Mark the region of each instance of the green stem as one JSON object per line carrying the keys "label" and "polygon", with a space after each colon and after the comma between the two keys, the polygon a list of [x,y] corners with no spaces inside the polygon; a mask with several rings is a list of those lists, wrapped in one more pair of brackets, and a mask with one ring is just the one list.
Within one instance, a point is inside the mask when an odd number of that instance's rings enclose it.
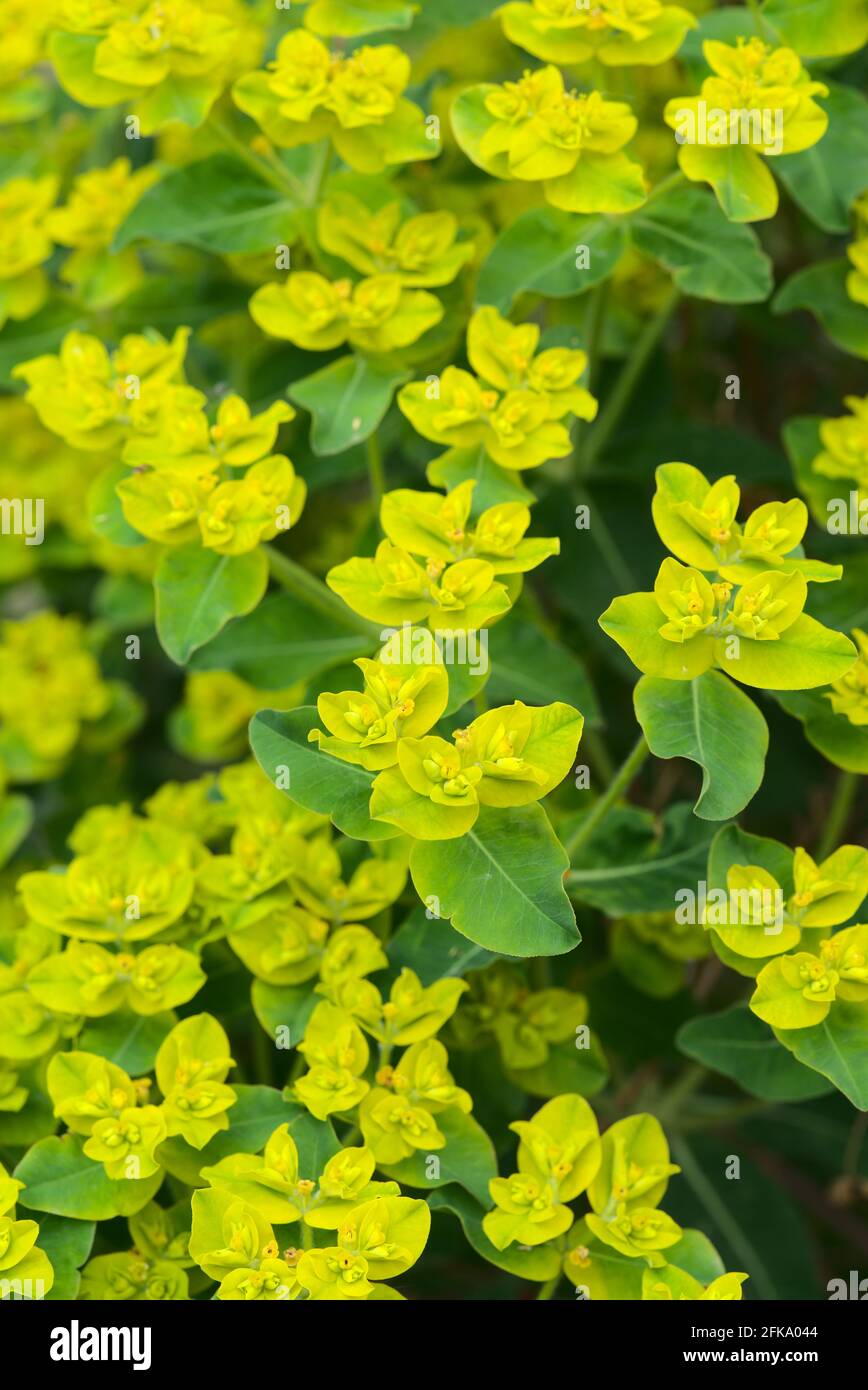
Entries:
{"label": "green stem", "polygon": [[640,334],[591,433],[583,456],[579,461],[579,474],[585,473],[603,450],[619,422],[628,404],[633,391],[645,368],[667,324],[679,298],[679,291],[673,287],[658,311],[648,322]]}
{"label": "green stem", "polygon": [[264,547],[271,575],[284,589],[346,627],[364,634],[374,639],[379,637],[380,628],[353,613],[322,581],[270,544]]}
{"label": "green stem", "polygon": [[748,6],[752,13],[757,31],[760,37],[767,41],[769,40],[771,36],[762,15],[760,7],[759,0],[747,0]]}
{"label": "green stem", "polygon": [[576,851],[590,839],[594,831],[623,792],[627,790],[650,752],[644,735],[642,735],[604,793],[600,796],[574,833],[565,844],[566,853],[572,858]]}
{"label": "green stem", "polygon": [[587,320],[588,387],[592,393],[599,373],[603,325],[605,317],[611,283],[610,279],[606,279],[591,291],[591,300]]}
{"label": "green stem", "polygon": [[371,496],[376,508],[377,515],[379,518],[380,507],[386,486],[384,461],[377,432],[375,430],[368,438],[366,442],[366,454]]}
{"label": "green stem", "polygon": [[686,177],[680,169],[672,172],[652,188],[648,196],[647,202],[651,202],[658,197],[687,182]]}
{"label": "green stem", "polygon": [[537,1295],[537,1301],[552,1299],[556,1291],[561,1279],[561,1271],[557,1275],[542,1285]]}
{"label": "green stem", "polygon": [[615,582],[621,590],[632,590],[634,586],[633,575],[603,517],[602,510],[595,505],[587,489],[579,483],[574,489],[575,500],[588,507],[588,530],[592,541]]}
{"label": "green stem", "polygon": [[608,783],[614,777],[616,769],[609,752],[605,739],[600,731],[593,728],[584,727],[583,738],[592,763],[598,772],[603,782]]}
{"label": "green stem", "polygon": [[821,862],[838,846],[847,825],[859,785],[859,777],[856,773],[841,771],[839,775],[823,831],[817,849],[817,857]]}
{"label": "green stem", "polygon": [[301,189],[297,182],[289,172],[277,161],[270,163],[256,155],[239,137],[212,114],[207,123],[207,127],[226,148],[233,153],[260,178],[282,193],[291,196],[294,201],[300,201]]}
{"label": "green stem", "polygon": [[706,1068],[698,1064],[689,1064],[664,1095],[656,1109],[656,1114],[661,1123],[670,1122],[675,1118],[683,1104],[699,1087],[709,1074]]}

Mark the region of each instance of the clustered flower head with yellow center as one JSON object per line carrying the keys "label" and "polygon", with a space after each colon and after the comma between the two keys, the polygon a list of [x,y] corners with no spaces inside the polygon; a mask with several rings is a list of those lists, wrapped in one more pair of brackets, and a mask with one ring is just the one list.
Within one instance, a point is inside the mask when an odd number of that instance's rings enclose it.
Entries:
{"label": "clustered flower head with yellow center", "polygon": [[198,0],[137,0],[132,5],[120,0],[59,0],[48,48],[60,85],[84,106],[103,107],[130,102],[143,134],[150,135],[176,120],[195,126],[205,120],[218,96],[239,71],[257,62],[264,35],[241,0],[213,0],[207,5]]}
{"label": "clustered flower head with yellow center", "polygon": [[822,447],[811,463],[811,470],[820,476],[837,480],[850,480],[858,492],[868,494],[868,397],[847,396],[843,400],[850,413],[834,419],[825,419],[820,423],[819,434]]}
{"label": "clustered flower head with yellow center", "polygon": [[394,44],[364,45],[347,54],[332,52],[320,39],[303,30],[296,30],[280,40],[275,59],[265,70],[249,73],[236,82],[231,93],[239,108],[254,119],[274,145],[285,148],[329,138],[338,156],[359,173],[378,173],[393,165],[433,158],[439,153],[439,140],[429,136],[423,111],[403,95],[410,79],[411,59]]}
{"label": "clustered flower head with yellow center", "polygon": [[355,284],[349,279],[330,281],[314,271],[291,272],[284,285],[267,284],[257,289],[250,302],[250,314],[256,324],[272,336],[287,339],[309,351],[327,351],[346,343],[363,354],[384,355],[409,346],[442,319],[444,311],[439,299],[424,290],[405,289],[401,275],[393,273],[375,274]]}
{"label": "clustered flower head with yellow center", "polygon": [[497,11],[507,38],[536,57],[548,62],[579,64],[595,58],[609,66],[654,65],[664,62],[676,53],[688,30],[697,26],[697,19],[688,10],[656,0],[556,0],[512,0]]}
{"label": "clustered flower head with yellow center", "polygon": [[56,199],[60,181],[54,174],[48,174],[38,178],[16,177],[0,185],[0,217],[5,231],[0,249],[0,327],[7,319],[22,320],[29,318],[42,308],[49,295],[49,281],[41,266],[52,253],[53,245],[50,224],[50,211]]}
{"label": "clustered flower head with yellow center", "polygon": [[60,271],[62,279],[74,287],[88,307],[99,308],[111,306],[133,290],[144,277],[136,250],[130,247],[118,252],[109,251],[115,232],[146,190],[156,182],[159,173],[151,164],[133,172],[129,159],[120,158],[104,169],[87,170],[75,179],[66,204],[48,213],[45,225],[50,236],[59,244],[73,249]]}
{"label": "clustered flower head with yellow center", "polygon": [[475,481],[467,480],[442,497],[439,493],[396,490],[386,494],[381,505],[381,524],[386,536],[373,558],[355,557],[330,570],[326,582],[355,612],[377,623],[399,625],[427,620],[433,630],[454,628],[466,630],[485,626],[510,608],[519,591],[520,579],[512,580],[509,590],[498,577],[504,575],[520,576],[560,550],[557,538],[525,538],[531,511],[521,503],[503,503],[487,508],[472,522],[470,518]]}
{"label": "clustered flower head with yellow center", "polygon": [[[707,1292],[691,1272],[690,1237],[659,1207],[671,1177],[681,1171],[669,1162],[668,1143],[656,1117],[642,1113],[616,1122],[600,1137],[596,1117],[584,1097],[570,1093],[548,1101],[532,1118],[509,1126],[519,1135],[518,1171],[508,1178],[494,1178],[489,1185],[493,1208],[483,1217],[483,1232],[498,1252],[515,1245],[549,1251],[555,1276],[560,1270],[590,1298],[640,1299],[666,1296],[660,1289],[678,1288],[677,1297],[740,1298],[745,1274],[718,1275]],[[578,1221],[569,1204],[586,1192],[592,1210]],[[622,1258],[614,1265],[611,1250]]]}
{"label": "clustered flower head with yellow center", "polygon": [[458,240],[459,222],[455,214],[445,209],[405,216],[401,201],[390,201],[372,210],[351,192],[331,189],[317,210],[317,240],[323,250],[341,259],[365,276],[396,275],[403,286],[419,288],[441,287],[450,283],[475,254],[474,241]]}
{"label": "clustered flower head with yellow center", "polygon": [[16,780],[28,781],[53,776],[81,738],[96,737],[101,722],[118,703],[121,683],[104,681],[95,653],[89,647],[87,631],[77,617],[62,617],[47,610],[17,621],[9,620],[0,625],[0,759],[5,757],[16,772]]}
{"label": "clustered flower head with yellow center", "polygon": [[591,422],[597,414],[597,400],[579,383],[587,368],[587,355],[580,350],[564,348],[539,349],[540,329],[536,323],[514,325],[491,306],[477,310],[468,324],[467,355],[474,374],[451,365],[438,378],[407,384],[398,393],[398,404],[418,433],[433,441],[460,450],[482,447],[495,464],[512,471],[536,467],[550,459],[566,457],[573,448],[566,422],[570,416]]}
{"label": "clustered flower head with yellow center", "polygon": [[758,221],[775,215],[778,205],[777,186],[762,158],[799,153],[812,147],[825,135],[829,117],[813,98],[829,95],[825,84],[812,80],[792,48],[773,48],[758,37],[739,38],[734,46],[710,39],[703,44],[703,53],[714,74],[703,81],[699,96],[674,97],[666,104],[664,120],[677,134],[680,167],[689,180],[709,183],[730,221]]}
{"label": "clustered flower head with yellow center", "polygon": [[841,578],[842,567],[804,558],[800,544],[808,523],[807,506],[800,500],[766,503],[755,509],[743,525],[736,520],[741,491],[731,475],[711,484],[699,470],[683,462],[660,465],[652,511],[658,535],[677,558],[667,557],[660,566],[653,591],[616,598],[599,620],[601,628],[620,645],[644,674],[675,680],[691,680],[715,666],[749,686],[780,690],[801,690],[827,685],[845,675],[856,659],[856,648],[844,634],[827,628],[803,612],[809,582],[830,582]]}
{"label": "clustered flower head with yellow center", "polygon": [[145,538],[167,545],[196,543],[225,555],[242,555],[295,524],[303,507],[307,489],[287,457],[271,453],[280,425],[294,417],[293,408],[280,400],[255,417],[241,397],[230,395],[221,401],[212,425],[206,412],[207,397],[185,383],[183,365],[190,329],[178,329],[170,343],[155,334],[126,336],[112,355],[97,338],[76,332],[66,335],[58,355],[46,355],[18,365],[14,373],[28,384],[26,396],[45,425],[77,448],[102,451],[120,447],[121,458],[133,471],[116,486],[126,521]]}
{"label": "clustered flower head with yellow center", "polygon": [[559,68],[548,66],[535,71],[527,70],[519,81],[474,86],[463,91],[452,107],[452,125],[458,145],[473,162],[495,178],[542,183],[546,201],[561,210],[578,213],[626,213],[642,205],[646,198],[646,185],[641,167],[630,159],[623,149],[636,133],[638,123],[628,104],[606,98],[599,91],[581,92],[567,89]]}
{"label": "clustered flower head with yellow center", "polygon": [[842,845],[818,865],[802,846],[792,852],[780,847],[781,862],[789,865],[785,883],[783,872],[777,877],[760,864],[731,864],[726,871],[726,892],[719,901],[707,901],[702,923],[719,955],[743,976],[755,977],[772,958],[796,950],[814,950],[819,935],[848,922],[859,909],[868,891],[868,851],[856,845]]}
{"label": "clustered flower head with yellow center", "polygon": [[859,659],[844,676],[832,683],[831,689],[823,695],[830,702],[834,713],[845,717],[851,725],[860,728],[868,727],[868,633],[860,629],[854,629],[852,635],[858,647]]}

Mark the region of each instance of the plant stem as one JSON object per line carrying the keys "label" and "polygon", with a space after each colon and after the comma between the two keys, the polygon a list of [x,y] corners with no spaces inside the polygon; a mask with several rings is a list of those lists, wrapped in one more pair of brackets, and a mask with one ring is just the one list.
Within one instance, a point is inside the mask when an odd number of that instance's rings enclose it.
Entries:
{"label": "plant stem", "polygon": [[368,438],[366,442],[366,453],[371,496],[375,506],[378,518],[383,495],[386,489],[385,472],[383,456],[377,432],[375,430]]}
{"label": "plant stem", "polygon": [[377,639],[380,631],[376,624],[367,621],[352,612],[322,581],[270,544],[264,547],[271,575],[284,589],[350,629]]}
{"label": "plant stem", "polygon": [[591,291],[591,300],[587,320],[588,389],[592,392],[599,373],[599,362],[603,328],[611,281],[606,279]]}
{"label": "plant stem", "polygon": [[556,1291],[561,1279],[561,1272],[542,1285],[537,1295],[537,1301],[552,1299]]}
{"label": "plant stem", "polygon": [[595,505],[587,489],[579,483],[574,489],[574,496],[578,503],[587,506],[589,519],[588,532],[601,557],[615,582],[621,590],[631,590],[634,586],[633,575],[603,517],[601,508]]}
{"label": "plant stem", "polygon": [[627,790],[650,752],[645,737],[641,735],[631,752],[604,793],[600,796],[574,833],[565,844],[565,849],[571,858],[579,848],[590,839],[594,831],[623,792]]}
{"label": "plant stem", "polygon": [[668,175],[652,188],[648,196],[647,202],[651,202],[658,197],[687,182],[686,177],[680,169],[672,172]]}
{"label": "plant stem", "polygon": [[579,464],[580,475],[588,470],[607,444],[629,402],[631,395],[647,364],[666,326],[680,296],[680,292],[673,287],[658,311],[648,322],[640,334],[591,433]]}
{"label": "plant stem", "polygon": [[662,1122],[671,1122],[676,1116],[684,1101],[692,1095],[709,1074],[704,1066],[690,1063],[663,1096],[656,1110],[657,1117]]}
{"label": "plant stem", "polygon": [[846,828],[859,785],[858,775],[852,772],[840,771],[826,821],[817,849],[818,860],[823,860],[837,847]]}
{"label": "plant stem", "polygon": [[752,13],[757,31],[760,37],[767,41],[770,37],[769,32],[761,12],[760,6],[757,0],[747,0],[748,6]]}

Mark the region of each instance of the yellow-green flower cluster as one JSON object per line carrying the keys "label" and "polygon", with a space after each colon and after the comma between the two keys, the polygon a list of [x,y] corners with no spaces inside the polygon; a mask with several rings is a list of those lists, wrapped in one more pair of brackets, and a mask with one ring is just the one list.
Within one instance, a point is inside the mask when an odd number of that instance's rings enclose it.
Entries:
{"label": "yellow-green flower cluster", "polygon": [[320,695],[317,710],[328,734],[313,728],[308,737],[330,756],[379,772],[372,785],[370,815],[417,839],[447,839],[463,835],[473,826],[481,806],[525,806],[546,796],[568,773],[582,732],[583,718],[573,707],[560,703],[534,708],[517,701],[511,706],[488,710],[465,728],[454,730],[451,741],[430,732],[443,713],[448,696],[448,680],[441,664],[392,662],[388,645],[378,661],[357,660],[364,677],[364,691]]}
{"label": "yellow-green flower cluster", "polygon": [[243,555],[296,523],[304,504],[307,489],[287,457],[272,452],[280,425],[294,417],[293,408],[280,400],[255,417],[240,396],[228,395],[219,404],[213,424],[209,422],[206,396],[185,383],[183,368],[189,329],[179,329],[169,343],[157,335],[129,335],[111,355],[98,339],[74,331],[65,337],[59,355],[46,355],[16,366],[15,375],[27,382],[27,396],[43,423],[77,449],[104,451],[117,448],[133,472],[116,485],[126,521],[144,537],[168,546],[196,543],[224,555]]}
{"label": "yellow-green flower cluster", "polygon": [[0,216],[4,229],[3,243],[0,249],[0,327],[9,319],[24,320],[38,312],[46,302],[49,292],[49,281],[41,266],[51,254],[53,247],[48,214],[56,201],[59,180],[51,174],[38,178],[16,177],[0,186]]}
{"label": "yellow-green flower cluster", "polygon": [[445,209],[405,217],[401,201],[391,201],[372,210],[351,193],[337,189],[330,192],[317,211],[317,240],[323,250],[342,259],[364,276],[396,275],[403,286],[418,288],[441,287],[451,283],[476,252],[473,240],[458,240],[459,222],[455,214]]}
{"label": "yellow-green flower cluster", "polygon": [[606,98],[600,91],[581,92],[567,89],[560,69],[548,66],[534,71],[527,70],[518,81],[474,86],[462,92],[452,108],[452,125],[459,146],[474,163],[495,178],[542,184],[546,201],[567,212],[623,214],[643,205],[647,189],[641,168],[623,150],[637,132],[638,123],[627,103]]}
{"label": "yellow-green flower cluster", "polygon": [[103,107],[130,102],[143,134],[153,134],[175,120],[195,126],[204,121],[218,96],[238,71],[257,62],[263,38],[248,8],[237,0],[211,0],[207,6],[199,0],[149,0],[133,6],[115,0],[60,0],[54,18],[56,27],[49,42],[49,54],[59,81],[68,93],[84,106]]}
{"label": "yellow-green flower cluster", "polygon": [[398,397],[400,407],[420,435],[451,448],[472,449],[480,445],[499,466],[511,470],[533,468],[550,459],[565,457],[573,448],[565,421],[572,416],[590,422],[597,413],[597,400],[579,383],[588,365],[583,351],[561,348],[539,350],[540,328],[535,322],[514,326],[491,306],[477,310],[469,322],[467,340],[468,358],[474,374],[450,365],[440,377],[402,387]]}
{"label": "yellow-green flower cluster", "polygon": [[[218,1283],[217,1299],[233,1301],[277,1301],[303,1299],[338,1301],[403,1297],[382,1282],[400,1276],[417,1261],[427,1242],[432,1217],[425,1201],[401,1196],[397,1182],[372,1181],[376,1160],[368,1147],[346,1147],[336,1152],[306,1177],[293,1136],[283,1124],[270,1135],[260,1156],[239,1152],[202,1171],[210,1185],[194,1193],[189,1253],[208,1277]],[[305,1247],[280,1248],[273,1227],[301,1223]],[[312,1231],[327,1233],[324,1243],[311,1243]]]}
{"label": "yellow-green flower cluster", "polygon": [[649,65],[663,63],[677,51],[687,31],[696,26],[697,20],[688,10],[656,0],[594,0],[593,4],[579,4],[574,0],[512,0],[498,10],[506,38],[543,61],[570,64],[583,63],[596,58],[608,66]]}
{"label": "yellow-green flower cluster", "polygon": [[411,60],[395,45],[360,46],[348,54],[332,53],[320,40],[302,29],[286,35],[278,45],[275,59],[266,70],[246,74],[233,86],[233,98],[240,109],[252,117],[275,145],[285,148],[329,138],[342,161],[361,173],[377,173],[392,165],[433,158],[439,153],[439,141],[427,127],[423,111],[403,95],[410,81]]}
{"label": "yellow-green flower cluster", "polygon": [[440,321],[444,311],[438,299],[424,290],[405,289],[401,275],[393,273],[371,275],[354,285],[348,278],[331,282],[314,271],[292,272],[283,286],[268,284],[257,290],[250,302],[250,312],[255,322],[272,336],[287,339],[309,351],[327,351],[345,343],[365,354],[384,355],[409,346]]}
{"label": "yellow-green flower cluster", "polygon": [[828,87],[811,79],[796,52],[786,47],[773,48],[757,36],[738,39],[734,46],[710,39],[703,44],[703,53],[713,75],[704,79],[699,96],[673,97],[666,105],[664,118],[679,140],[679,165],[689,180],[710,183],[727,216],[734,221],[754,221],[773,217],[778,208],[778,191],[763,158],[798,153],[813,147],[825,134],[829,117],[813,98],[828,96]]}
{"label": "yellow-green flower cluster", "polygon": [[0,625],[0,763],[7,763],[12,781],[31,781],[54,777],[79,743],[93,751],[114,746],[132,732],[143,715],[139,698],[118,682],[107,682],[102,676],[96,654],[78,617],[62,617],[48,610],[19,620],[8,620]]}
{"label": "yellow-green flower cluster", "polygon": [[[643,1113],[613,1123],[601,1138],[596,1118],[588,1103],[579,1095],[561,1095],[549,1101],[529,1120],[510,1125],[519,1137],[517,1173],[490,1181],[493,1208],[483,1219],[484,1233],[497,1251],[513,1246],[552,1247],[554,1263],[587,1298],[637,1300],[661,1297],[739,1299],[746,1274],[720,1274],[707,1286],[678,1262],[690,1263],[688,1234],[659,1207],[671,1176],[681,1171],[669,1161],[668,1143],[656,1117]],[[592,1211],[578,1220],[568,1204],[585,1192]]]}
{"label": "yellow-green flower cluster", "polygon": [[742,525],[737,519],[741,491],[732,475],[711,484],[700,471],[687,463],[660,465],[652,511],[659,537],[677,559],[666,558],[660,566],[653,591],[616,598],[600,619],[601,628],[621,646],[644,674],[687,681],[716,666],[747,685],[780,690],[801,690],[829,684],[845,675],[856,659],[856,649],[843,633],[832,631],[804,612],[808,581],[827,582],[841,578],[841,567],[803,558],[800,544],[808,523],[807,506],[800,500],[766,503],[756,508]]}

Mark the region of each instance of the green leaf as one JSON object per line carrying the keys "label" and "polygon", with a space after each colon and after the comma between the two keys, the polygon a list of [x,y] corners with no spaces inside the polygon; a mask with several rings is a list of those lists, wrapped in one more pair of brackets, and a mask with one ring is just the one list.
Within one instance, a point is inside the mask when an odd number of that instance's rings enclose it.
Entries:
{"label": "green leaf", "polygon": [[390,406],[395,390],[410,379],[411,372],[363,357],[348,354],[293,385],[287,393],[292,401],[313,415],[311,446],[315,454],[323,456],[339,454],[370,437],[379,426]]}
{"label": "green leaf", "polygon": [[672,681],[644,675],[634,689],[634,708],[653,755],[663,758],[685,757],[703,768],[702,788],[693,812],[704,820],[726,820],[738,814],[749,803],[762,783],[769,735],[765,719],[753,701],[720,672],[710,671],[690,681]]}
{"label": "green leaf", "polygon": [[[695,819],[688,805],[680,803],[668,808],[661,825],[650,812],[629,806],[614,809],[574,858],[568,881],[571,896],[612,916],[671,910],[677,890],[704,877],[713,826]],[[565,821],[562,830],[565,840],[575,820]]]}
{"label": "green leaf", "polygon": [[12,380],[11,373],[13,368],[20,363],[42,355],[56,352],[66,334],[72,331],[86,331],[89,319],[77,307],[64,300],[54,299],[36,314],[25,320],[7,322],[0,333],[0,384],[17,388],[20,384]]}
{"label": "green leaf", "polygon": [[26,1185],[18,1200],[19,1204],[29,1209],[89,1221],[102,1221],[117,1216],[129,1216],[141,1210],[160,1188],[164,1174],[160,1171],[145,1179],[110,1180],[103,1166],[84,1155],[81,1139],[68,1133],[63,1138],[51,1137],[41,1140],[30,1149],[15,1169],[14,1176]]}
{"label": "green leaf", "polygon": [[718,302],[733,303],[753,303],[767,299],[773,288],[772,263],[763,251],[756,233],[747,225],[730,222],[711,193],[704,189],[679,187],[651,199],[630,220],[631,235],[637,249],[657,262],[671,274],[675,284],[683,293]]}
{"label": "green leaf", "polygon": [[145,192],[116,233],[112,248],[115,252],[140,239],[192,246],[213,253],[250,253],[274,251],[277,246],[292,243],[297,233],[295,217],[299,205],[256,175],[246,164],[230,154],[220,153],[173,170]]}
{"label": "green leaf", "polygon": [[777,697],[778,702],[785,711],[802,722],[806,739],[829,761],[843,770],[861,775],[868,775],[868,726],[855,726],[843,715],[835,713],[825,693],[820,691],[779,693]]}
{"label": "green leaf", "polygon": [[847,293],[846,283],[851,267],[846,260],[831,260],[813,264],[791,276],[777,293],[772,303],[772,313],[780,315],[799,309],[808,310],[817,318],[832,341],[844,351],[868,360],[868,308],[852,300]]}
{"label": "green leaf", "polygon": [[195,671],[230,671],[259,689],[280,689],[302,681],[308,681],[331,667],[372,652],[374,644],[368,639],[294,596],[276,594],[268,597],[249,614],[231,621],[219,635],[193,654],[188,669]]}
{"label": "green leaf", "polygon": [[[553,298],[571,297],[583,293],[604,280],[612,273],[626,248],[627,241],[623,220],[602,215],[588,216],[572,215],[546,206],[526,211],[501,232],[481,269],[477,287],[478,303],[495,305],[501,312],[508,313],[516,297],[523,291]],[[587,268],[580,268],[581,259],[588,259]]]}
{"label": "green leaf", "polygon": [[559,955],[574,949],[580,938],[562,880],[569,862],[540,805],[504,809],[483,806],[470,832],[452,841],[415,841],[410,854],[410,872],[419,897],[469,939],[490,950],[517,956]]}
{"label": "green leaf", "polygon": [[77,1298],[80,1282],[78,1270],[90,1255],[96,1229],[95,1223],[46,1214],[39,1222],[38,1247],[43,1250],[51,1262],[54,1273],[54,1284],[46,1296],[47,1301],[61,1301]]}
{"label": "green leaf", "polygon": [[789,1051],[778,1043],[766,1025],[741,1002],[718,1014],[694,1018],[683,1025],[676,1037],[677,1046],[687,1056],[731,1078],[751,1095],[772,1102],[794,1102],[814,1098],[828,1093],[831,1087],[813,1072],[794,1060]]}
{"label": "green leaf", "polygon": [[425,987],[443,978],[462,977],[470,970],[483,968],[497,957],[482,947],[471,943],[446,922],[428,917],[424,908],[420,904],[410,914],[388,943],[387,954],[396,972],[405,967],[414,971]]}
{"label": "green leaf", "polygon": [[558,1274],[561,1264],[561,1254],[550,1245],[524,1247],[514,1244],[500,1252],[493,1246],[482,1228],[483,1209],[466,1193],[455,1185],[433,1192],[427,1202],[433,1212],[443,1211],[451,1213],[459,1219],[465,1236],[473,1250],[492,1265],[520,1278],[543,1284]]}
{"label": "green leaf", "polygon": [[775,158],[775,171],[795,202],[814,223],[829,233],[846,233],[850,226],[850,210],[854,201],[865,189],[868,166],[868,102],[862,94],[851,87],[830,83],[828,96],[821,101],[829,116],[829,126],[821,141],[807,150]]}
{"label": "green leaf", "polygon": [[351,838],[372,840],[392,838],[399,833],[393,826],[371,820],[368,810],[374,774],[357,765],[348,763],[320,750],[308,740],[309,730],[320,727],[316,707],[303,707],[290,713],[265,710],[254,716],[250,726],[251,748],[260,765],[276,786],[286,779],[287,774],[279,775],[278,768],[286,768],[288,775],[287,793],[293,801],[311,811],[330,816],[335,826]]}
{"label": "green leaf", "polygon": [[28,797],[20,794],[14,794],[0,797],[0,866],[5,864],[28,834],[33,823],[33,806]]}
{"label": "green leaf", "polygon": [[795,49],[802,57],[824,57],[848,54],[862,47],[868,39],[868,11],[863,0],[765,0],[762,10],[762,21],[772,26],[780,42]]}
{"label": "green leaf", "polygon": [[718,639],[714,647],[717,662],[737,679],[751,687],[775,691],[780,690],[806,689],[827,685],[840,678],[853,666],[857,653],[854,644],[842,633],[826,627],[803,612],[775,641],[741,640],[737,651],[730,655],[727,648],[727,639]]}
{"label": "green leaf", "polygon": [[311,984],[292,986],[276,986],[257,979],[253,981],[251,989],[251,1002],[258,1021],[267,1034],[276,1042],[278,1028],[287,1028],[289,1045],[294,1048],[302,1038],[308,1020],[320,999],[314,992]]}
{"label": "green leaf", "polygon": [[116,488],[118,483],[130,477],[130,468],[120,462],[111,464],[96,477],[88,490],[87,499],[88,520],[97,534],[115,545],[127,547],[137,547],[147,544],[146,538],[133,528],[125,518]]}
{"label": "green leaf", "polygon": [[587,725],[600,724],[600,714],[595,694],[582,661],[573,651],[525,620],[510,614],[506,619],[491,629],[489,635],[489,655],[492,668],[487,687],[488,705],[506,704],[518,699],[530,704],[543,705],[562,699],[583,712]]}
{"label": "green leaf", "polygon": [[261,548],[238,556],[223,555],[199,546],[168,548],[159,561],[155,577],[156,629],[163,648],[176,664],[184,665],[194,651],[216,636],[231,618],[250,612],[262,598],[268,583],[268,567],[265,555]]}
{"label": "green leaf", "polygon": [[387,1176],[406,1186],[431,1190],[453,1182],[457,1183],[479,1202],[486,1205],[490,1202],[488,1186],[490,1180],[497,1176],[497,1160],[491,1140],[475,1119],[456,1108],[452,1108],[437,1115],[436,1122],[447,1141],[445,1147],[437,1150],[439,1176],[435,1178],[427,1176],[430,1156],[419,1151],[398,1163],[379,1167]]}
{"label": "green leaf", "polygon": [[124,1011],[119,1011],[86,1024],[78,1043],[81,1049],[102,1056],[134,1077],[141,1076],[153,1070],[157,1051],[177,1021],[176,1015],[170,1011],[147,1016]]}
{"label": "green leaf", "polygon": [[610,1074],[605,1055],[597,1037],[591,1033],[588,1048],[578,1048],[574,1039],[549,1046],[549,1054],[544,1064],[526,1069],[506,1069],[506,1074],[514,1084],[532,1095],[550,1097],[568,1093],[577,1093],[586,1097],[596,1095],[605,1085]]}
{"label": "green leaf", "polygon": [[475,482],[473,497],[472,516],[476,519],[481,512],[492,506],[507,502],[520,502],[529,506],[536,500],[534,495],[525,487],[516,471],[504,469],[491,460],[483,446],[471,449],[452,449],[434,459],[427,467],[426,476],[430,484],[450,490],[471,479]]}
{"label": "green leaf", "polygon": [[800,1029],[774,1030],[778,1040],[791,1051],[797,1060],[825,1077],[861,1111],[868,1111],[868,1010],[864,1004],[837,1000],[822,1023]]}

